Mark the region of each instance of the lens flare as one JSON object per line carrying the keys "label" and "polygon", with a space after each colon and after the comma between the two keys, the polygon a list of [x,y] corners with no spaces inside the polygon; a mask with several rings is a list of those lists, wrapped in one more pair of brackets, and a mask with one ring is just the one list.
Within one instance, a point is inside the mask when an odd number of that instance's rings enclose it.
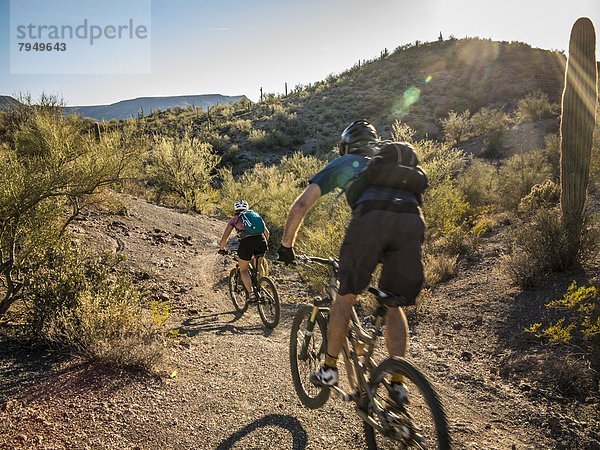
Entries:
{"label": "lens flare", "polygon": [[411,106],[419,100],[421,92],[419,88],[413,86],[409,88],[404,92],[403,96],[395,101],[392,108],[392,112],[395,117],[403,117],[409,113]]}

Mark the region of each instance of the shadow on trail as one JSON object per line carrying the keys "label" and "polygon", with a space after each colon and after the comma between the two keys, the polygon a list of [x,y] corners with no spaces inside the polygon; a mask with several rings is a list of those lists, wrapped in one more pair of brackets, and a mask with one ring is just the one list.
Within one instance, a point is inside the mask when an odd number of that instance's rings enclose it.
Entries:
{"label": "shadow on trail", "polygon": [[122,370],[101,364],[83,361],[66,352],[57,352],[42,346],[35,348],[25,346],[21,343],[1,339],[0,344],[0,373],[2,373],[2,383],[0,387],[0,411],[4,403],[16,400],[27,403],[44,397],[59,398],[82,395],[93,389],[97,394],[97,398],[109,398],[116,391],[136,380],[148,380],[148,373]]}
{"label": "shadow on trail", "polygon": [[[237,442],[243,447],[241,441],[252,432],[268,427],[272,428],[277,427],[288,431],[292,437],[292,450],[298,450],[305,449],[308,442],[307,434],[298,419],[290,415],[270,414],[259,419],[247,425],[220,443],[216,448],[218,450],[226,450],[233,449]],[[273,439],[277,439],[277,443],[281,441],[282,437],[278,429],[271,434],[274,434]],[[262,441],[263,448],[270,448],[269,442]]]}
{"label": "shadow on trail", "polygon": [[0,385],[0,403],[12,395],[21,391],[29,386],[35,385],[39,381],[47,377],[50,372],[72,357],[66,352],[55,352],[44,346],[32,346],[11,337],[4,336],[0,336],[0,371],[2,382]]}
{"label": "shadow on trail", "polygon": [[[259,317],[256,317],[257,323],[253,325],[246,325],[242,326],[233,324],[244,315],[236,311],[230,311],[230,312],[202,315],[185,320],[178,329],[178,333],[193,337],[203,333],[213,333],[217,335],[253,334],[258,335],[269,336],[272,334],[272,330],[263,327]],[[231,316],[230,320],[226,319]]]}

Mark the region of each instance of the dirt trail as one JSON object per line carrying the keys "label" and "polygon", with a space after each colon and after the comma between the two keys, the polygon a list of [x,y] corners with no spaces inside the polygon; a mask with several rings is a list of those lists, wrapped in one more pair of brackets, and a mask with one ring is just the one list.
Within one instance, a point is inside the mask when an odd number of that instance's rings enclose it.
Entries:
{"label": "dirt trail", "polygon": [[[168,300],[175,306],[168,324],[177,334],[170,342],[160,377],[152,378],[120,372],[34,351],[23,361],[23,350],[16,342],[3,342],[0,369],[8,381],[0,395],[0,448],[237,449],[363,449],[362,425],[351,406],[333,397],[322,409],[314,412],[303,407],[297,399],[291,381],[288,359],[289,330],[297,304],[290,302],[291,288],[297,289],[293,275],[278,267],[273,272],[282,297],[282,323],[272,332],[265,331],[256,310],[251,308],[241,317],[234,313],[224,280],[233,262],[214,253],[225,222],[219,219],[188,215],[151,205],[139,200],[131,200],[128,216],[91,215],[77,226],[77,235],[96,246],[123,251],[129,269],[151,295]],[[493,266],[499,254],[492,246],[474,271],[466,272],[436,290],[428,300],[422,312],[411,318],[411,358],[425,370],[440,391],[449,419],[456,448],[481,449],[532,449],[561,447],[558,443],[571,436],[565,448],[585,448],[592,441],[587,436],[597,425],[594,401],[574,407],[551,402],[531,384],[506,376],[503,361],[512,348],[506,337],[517,328],[510,320],[515,308],[515,293],[494,276]]]}

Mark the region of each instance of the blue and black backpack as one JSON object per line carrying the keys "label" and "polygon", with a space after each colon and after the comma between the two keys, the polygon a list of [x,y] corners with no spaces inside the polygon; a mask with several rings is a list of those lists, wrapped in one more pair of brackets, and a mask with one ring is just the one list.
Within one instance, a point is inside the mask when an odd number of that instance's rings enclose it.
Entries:
{"label": "blue and black backpack", "polygon": [[242,232],[243,237],[262,234],[265,230],[265,224],[263,220],[259,214],[251,210],[247,210],[240,213],[239,216],[246,229]]}

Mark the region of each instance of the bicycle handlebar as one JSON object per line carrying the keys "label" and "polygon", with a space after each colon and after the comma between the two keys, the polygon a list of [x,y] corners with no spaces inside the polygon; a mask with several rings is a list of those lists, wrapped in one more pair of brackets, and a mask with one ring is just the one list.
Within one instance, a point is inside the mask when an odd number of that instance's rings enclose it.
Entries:
{"label": "bicycle handlebar", "polygon": [[324,265],[330,266],[337,270],[339,267],[339,263],[337,259],[333,258],[327,258],[305,255],[307,254],[296,254],[296,259],[301,262],[312,262]]}

